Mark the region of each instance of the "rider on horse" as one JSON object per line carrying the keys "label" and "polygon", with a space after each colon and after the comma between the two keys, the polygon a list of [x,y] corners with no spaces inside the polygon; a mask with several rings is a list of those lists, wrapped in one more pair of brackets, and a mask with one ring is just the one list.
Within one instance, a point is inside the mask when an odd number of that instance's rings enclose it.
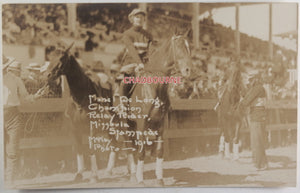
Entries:
{"label": "rider on horse", "polygon": [[[121,70],[126,76],[135,76],[135,70],[139,69],[144,67],[144,66],[148,61],[148,54],[150,45],[153,40],[153,38],[151,34],[143,28],[145,20],[146,13],[140,9],[134,9],[128,16],[129,20],[132,24],[131,28],[124,32],[123,41],[126,47],[126,51],[123,60],[123,66]],[[120,96],[128,96],[131,89],[133,85],[131,84],[127,84],[121,83],[120,90]]]}

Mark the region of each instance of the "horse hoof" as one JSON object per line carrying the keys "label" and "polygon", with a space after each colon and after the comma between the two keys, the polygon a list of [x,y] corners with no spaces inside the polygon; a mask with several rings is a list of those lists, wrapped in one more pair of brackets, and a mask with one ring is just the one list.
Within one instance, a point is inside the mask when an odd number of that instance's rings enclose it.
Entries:
{"label": "horse hoof", "polygon": [[223,159],[224,157],[224,152],[219,152],[218,155],[219,158]]}
{"label": "horse hoof", "polygon": [[73,181],[78,182],[82,181],[83,179],[83,175],[81,173],[77,173]]}
{"label": "horse hoof", "polygon": [[223,159],[228,160],[232,160],[232,157],[229,155],[224,155]]}
{"label": "horse hoof", "polygon": [[163,179],[157,179],[155,183],[155,186],[159,187],[163,187],[164,186],[164,182]]}
{"label": "horse hoof", "polygon": [[137,179],[135,174],[130,174],[130,182],[135,183],[137,182]]}
{"label": "horse hoof", "polygon": [[97,183],[99,180],[97,176],[94,176],[89,179],[89,183],[93,184],[91,183]]}
{"label": "horse hoof", "polygon": [[112,170],[106,170],[105,173],[106,176],[112,176],[113,174]]}
{"label": "horse hoof", "polygon": [[141,187],[145,187],[145,185],[144,181],[140,181],[142,182],[138,182],[138,186]]}
{"label": "horse hoof", "polygon": [[232,161],[239,161],[239,157],[234,157],[233,156]]}

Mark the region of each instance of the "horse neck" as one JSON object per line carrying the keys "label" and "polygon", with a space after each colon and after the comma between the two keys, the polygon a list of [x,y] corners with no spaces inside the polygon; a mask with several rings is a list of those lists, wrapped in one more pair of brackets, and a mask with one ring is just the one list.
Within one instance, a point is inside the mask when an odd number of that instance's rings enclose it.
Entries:
{"label": "horse neck", "polygon": [[148,64],[150,72],[151,71],[157,71],[162,72],[166,75],[170,74],[170,70],[168,67],[168,66],[174,59],[172,55],[171,44],[171,39],[167,40],[155,51],[150,55],[149,60],[149,64]]}
{"label": "horse neck", "polygon": [[235,71],[232,76],[232,78],[228,84],[229,84],[226,89],[225,92],[229,95],[229,99],[232,103],[236,103],[239,102],[241,89],[241,84],[240,73],[239,71]]}
{"label": "horse neck", "polygon": [[70,65],[68,69],[67,69],[65,73],[70,90],[72,96],[77,103],[84,108],[86,108],[88,104],[88,95],[96,94],[96,92],[92,84],[93,84],[87,76],[83,71],[77,62],[74,58],[71,58]]}

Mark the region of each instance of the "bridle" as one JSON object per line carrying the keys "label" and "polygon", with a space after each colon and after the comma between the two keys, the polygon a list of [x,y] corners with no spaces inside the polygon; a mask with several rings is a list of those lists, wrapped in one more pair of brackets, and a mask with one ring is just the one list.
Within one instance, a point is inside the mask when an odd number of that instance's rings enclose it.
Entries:
{"label": "bridle", "polygon": [[[43,93],[43,94],[40,94],[40,96],[43,96],[44,94],[44,91],[47,89],[45,88],[49,88],[49,85],[48,80],[39,90],[40,93]],[[64,51],[64,54],[68,54],[68,53],[73,46],[75,42],[71,42],[73,43]]]}
{"label": "bridle", "polygon": [[[178,39],[183,38],[183,36],[181,35],[176,35],[172,36],[171,40],[171,44],[172,54],[173,62],[171,62],[172,64],[167,68],[172,69],[174,69],[175,73],[180,72],[180,70],[178,70],[178,68],[176,64],[179,59],[178,59],[176,54],[177,49],[174,42]],[[191,54],[190,50],[189,45],[186,39],[184,39],[184,44],[188,54],[190,55]]]}

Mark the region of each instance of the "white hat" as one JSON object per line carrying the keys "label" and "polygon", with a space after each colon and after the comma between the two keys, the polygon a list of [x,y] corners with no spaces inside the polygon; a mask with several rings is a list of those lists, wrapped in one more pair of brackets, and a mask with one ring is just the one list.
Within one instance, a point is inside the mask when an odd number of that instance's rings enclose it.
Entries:
{"label": "white hat", "polygon": [[11,57],[7,57],[3,55],[3,63],[2,70],[4,70],[15,61],[15,58]]}
{"label": "white hat", "polygon": [[37,63],[30,63],[28,67],[25,68],[29,70],[40,71],[40,65]]}
{"label": "white hat", "polygon": [[138,8],[134,9],[132,11],[128,16],[129,21],[132,23],[132,17],[138,14],[144,14],[142,15],[146,16],[146,12]]}
{"label": "white hat", "polygon": [[8,70],[12,70],[21,71],[21,63],[15,60],[9,64],[7,68]]}

